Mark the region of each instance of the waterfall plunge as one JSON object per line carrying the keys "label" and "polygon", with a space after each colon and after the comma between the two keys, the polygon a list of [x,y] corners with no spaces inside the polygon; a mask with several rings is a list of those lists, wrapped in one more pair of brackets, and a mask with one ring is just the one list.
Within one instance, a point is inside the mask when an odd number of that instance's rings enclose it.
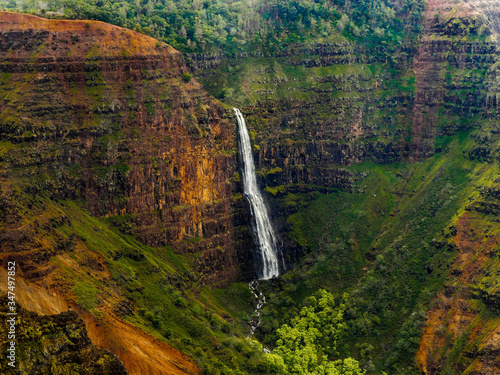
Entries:
{"label": "waterfall plunge", "polygon": [[244,194],[250,204],[253,221],[253,230],[262,265],[260,272],[259,279],[264,280],[279,276],[278,248],[277,243],[276,236],[270,222],[269,215],[262,196],[258,188],[256,178],[255,167],[253,159],[251,145],[249,136],[245,121],[242,114],[239,109],[234,108],[238,123],[239,145],[239,151],[243,165],[242,171],[243,175],[243,184]]}

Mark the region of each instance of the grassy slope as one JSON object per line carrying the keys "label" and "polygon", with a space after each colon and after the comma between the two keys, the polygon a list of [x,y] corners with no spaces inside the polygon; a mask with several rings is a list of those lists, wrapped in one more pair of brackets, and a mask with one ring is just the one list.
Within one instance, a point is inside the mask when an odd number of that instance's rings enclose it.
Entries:
{"label": "grassy slope", "polygon": [[[29,196],[19,192],[16,210],[23,227],[38,227],[36,237],[30,245],[33,256],[40,256],[47,260],[40,263],[40,269],[50,269],[50,273],[44,277],[44,282],[93,315],[97,320],[108,312],[115,314],[147,332],[195,358],[197,363],[210,372],[214,368],[228,374],[239,373],[239,367],[246,373],[254,373],[258,363],[262,361],[262,352],[258,350],[245,338],[248,328],[247,322],[253,310],[254,299],[245,283],[234,284],[224,289],[202,287],[196,283],[197,276],[189,267],[189,260],[177,254],[170,248],[153,248],[142,244],[133,237],[120,231],[118,217],[98,218],[90,216],[79,202],[69,201],[56,202],[39,195]],[[46,250],[56,248],[57,252]]]}
{"label": "grassy slope", "polygon": [[[185,260],[168,248],[151,248],[141,244],[131,236],[122,234],[103,220],[90,217],[73,203],[67,202],[71,219],[69,223],[58,229],[64,236],[73,234],[85,238],[88,249],[102,255],[108,266],[112,282],[106,287],[115,289],[127,300],[132,302],[138,309],[125,318],[129,321],[161,339],[166,340],[176,348],[193,356],[200,365],[224,367],[227,373],[232,373],[226,366],[236,369],[241,365],[247,371],[252,372],[248,365],[248,357],[259,357],[260,353],[254,351],[244,339],[246,332],[246,322],[252,309],[252,295],[245,284],[235,284],[226,289],[200,288],[194,281],[195,275],[189,269]],[[103,285],[90,277],[83,282],[87,287],[85,294],[74,289],[78,302],[83,306],[90,304],[91,291],[102,290]],[[91,310],[98,315],[99,307]],[[81,280],[75,285],[82,285]],[[235,345],[240,351],[234,349]]]}

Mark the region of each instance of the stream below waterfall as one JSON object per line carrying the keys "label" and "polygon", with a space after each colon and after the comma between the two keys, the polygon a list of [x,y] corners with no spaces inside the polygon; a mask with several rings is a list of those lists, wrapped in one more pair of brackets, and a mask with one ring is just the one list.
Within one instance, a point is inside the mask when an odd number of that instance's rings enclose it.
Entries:
{"label": "stream below waterfall", "polygon": [[248,285],[250,290],[256,298],[257,302],[256,308],[255,308],[253,317],[250,321],[250,331],[247,337],[248,338],[254,335],[255,331],[261,322],[260,317],[260,311],[266,302],[265,296],[260,292],[258,288],[259,284],[259,280],[252,280]]}
{"label": "stream below waterfall", "polygon": [[[263,293],[259,289],[259,280],[252,280],[248,285],[250,290],[254,296],[257,300],[257,304],[252,318],[250,321],[250,330],[248,336],[247,334],[247,339],[252,337],[255,333],[256,329],[257,329],[261,322],[260,315],[260,311],[265,304],[266,303],[266,299]],[[263,352],[270,353],[270,350],[264,346]]]}

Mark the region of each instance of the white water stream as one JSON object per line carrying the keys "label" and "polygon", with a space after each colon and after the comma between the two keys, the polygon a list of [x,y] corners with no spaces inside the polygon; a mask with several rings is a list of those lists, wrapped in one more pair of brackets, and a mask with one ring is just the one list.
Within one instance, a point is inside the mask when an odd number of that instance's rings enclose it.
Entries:
{"label": "white water stream", "polygon": [[249,333],[247,337],[248,338],[254,335],[255,331],[260,324],[260,310],[266,302],[265,296],[258,290],[259,282],[258,280],[254,280],[248,284],[249,288],[254,295],[257,301],[257,303],[252,320],[250,322],[250,329]]}
{"label": "white water stream", "polygon": [[256,259],[261,268],[257,270],[260,280],[265,280],[279,276],[278,248],[275,234],[270,221],[268,212],[261,194],[257,185],[255,168],[249,134],[242,114],[239,109],[234,108],[238,123],[239,145],[239,150],[242,162],[243,185],[244,195],[249,201],[253,220],[252,226],[260,259]]}

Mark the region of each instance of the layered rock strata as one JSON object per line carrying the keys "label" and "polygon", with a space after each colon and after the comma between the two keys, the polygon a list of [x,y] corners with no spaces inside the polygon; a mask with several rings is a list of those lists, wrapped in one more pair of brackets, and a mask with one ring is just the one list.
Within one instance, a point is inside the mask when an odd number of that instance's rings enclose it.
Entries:
{"label": "layered rock strata", "polygon": [[[35,195],[48,193],[52,199],[71,199],[83,201],[91,214],[98,216],[122,215],[133,234],[151,246],[173,245],[178,252],[196,254],[195,267],[206,281],[223,281],[234,280],[246,272],[251,273],[251,265],[244,261],[251,245],[250,238],[244,229],[247,220],[245,208],[241,200],[233,199],[238,190],[234,175],[237,169],[236,144],[236,122],[217,101],[211,98],[189,74],[180,53],[170,47],[142,34],[98,22],[47,20],[32,16],[1,12],[0,37],[1,79],[0,90],[3,100],[0,104],[1,139],[9,150],[1,155],[4,212],[12,222],[3,232],[8,238],[9,226],[16,227],[15,219],[8,207],[17,205],[13,197],[16,186]],[[16,251],[22,244],[4,238],[4,251]]]}

